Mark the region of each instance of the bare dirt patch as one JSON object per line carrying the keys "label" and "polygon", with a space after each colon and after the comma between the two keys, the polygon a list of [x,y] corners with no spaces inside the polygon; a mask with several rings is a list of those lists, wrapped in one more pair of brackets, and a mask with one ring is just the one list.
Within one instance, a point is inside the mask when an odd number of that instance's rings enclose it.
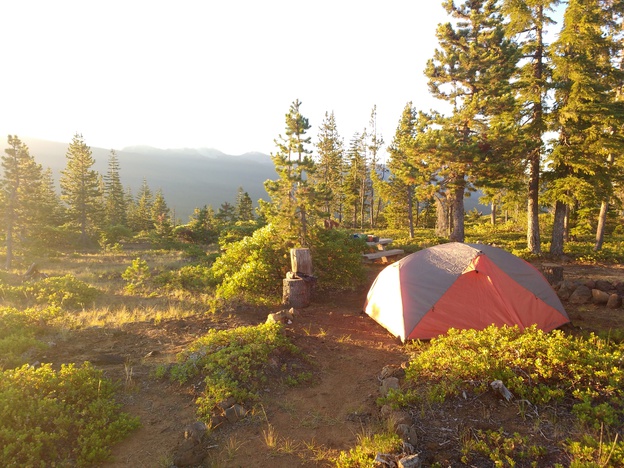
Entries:
{"label": "bare dirt patch", "polygon": [[[314,383],[299,386],[271,385],[265,390],[261,403],[241,421],[220,426],[203,442],[208,456],[197,466],[276,467],[311,466],[329,466],[328,457],[356,445],[359,433],[377,429],[383,424],[376,401],[379,394],[379,373],[385,365],[399,365],[408,359],[403,346],[361,311],[368,287],[380,269],[380,265],[370,265],[368,285],[358,292],[317,295],[311,307],[300,310],[286,331],[296,346],[310,356],[314,365]],[[201,380],[184,386],[152,377],[158,365],[173,362],[177,353],[212,328],[222,329],[265,322],[267,309],[242,308],[231,314],[202,315],[174,321],[131,323],[118,329],[96,328],[70,332],[54,339],[55,344],[38,359],[43,362],[62,363],[90,361],[120,383],[120,399],[125,411],[141,418],[142,427],[113,449],[113,460],[103,465],[107,467],[167,467],[172,465],[172,455],[183,441],[184,426],[196,420],[194,401],[202,387]],[[503,402],[491,394],[477,399],[467,395],[463,404],[450,406],[441,413],[412,414],[419,428],[418,451],[422,452],[425,466],[435,462],[458,467],[458,453],[451,447],[456,440],[482,427],[499,427],[501,422],[518,418],[518,407]],[[624,327],[624,309],[611,310],[593,305],[572,307],[566,304],[573,329],[597,331]],[[593,265],[565,265],[564,278],[573,280],[596,279],[622,281],[624,270],[621,266]],[[545,439],[556,436],[557,428],[544,423],[534,437]],[[491,462],[476,460],[474,466],[491,466]],[[557,450],[553,448],[551,459],[558,460]]]}

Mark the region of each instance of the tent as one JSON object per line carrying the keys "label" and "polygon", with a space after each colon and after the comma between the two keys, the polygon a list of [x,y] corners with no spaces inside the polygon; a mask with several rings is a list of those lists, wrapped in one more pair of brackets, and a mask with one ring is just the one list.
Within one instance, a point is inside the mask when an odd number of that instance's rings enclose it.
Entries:
{"label": "tent", "polygon": [[549,283],[537,269],[522,259],[502,249],[482,244],[467,244],[454,242],[435,246],[411,254],[388,266],[381,271],[370,288],[364,308],[365,312],[394,335],[404,341],[408,339],[429,339],[445,333],[449,328],[464,329],[483,329],[489,326],[518,325],[521,330],[535,323],[541,329],[548,331],[567,323],[569,319],[561,302]]}

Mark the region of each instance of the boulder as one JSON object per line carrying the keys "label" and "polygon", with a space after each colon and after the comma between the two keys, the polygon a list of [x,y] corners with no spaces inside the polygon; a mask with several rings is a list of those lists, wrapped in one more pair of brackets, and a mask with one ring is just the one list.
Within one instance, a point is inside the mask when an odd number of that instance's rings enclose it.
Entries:
{"label": "boulder", "polygon": [[382,382],[380,388],[380,392],[382,396],[386,396],[391,389],[396,390],[400,389],[398,378],[394,377],[389,377],[387,378],[382,380]]}
{"label": "boulder", "polygon": [[596,283],[594,280],[590,279],[583,281],[583,283],[584,285],[591,290],[596,288]]}
{"label": "boulder", "polygon": [[292,308],[288,310],[282,310],[268,315],[266,323],[275,323],[290,324],[294,318],[295,314],[295,310],[296,309]]}
{"label": "boulder", "polygon": [[585,285],[579,285],[569,297],[569,303],[580,304],[584,304],[589,302],[592,298],[592,290]]}
{"label": "boulder", "polygon": [[614,309],[620,308],[622,305],[622,298],[617,294],[615,293],[610,295],[606,305],[607,308]]}
{"label": "boulder", "polygon": [[613,284],[609,281],[605,280],[596,280],[595,283],[595,289],[597,289],[606,292],[613,290],[614,288]]}
{"label": "boulder", "polygon": [[578,286],[574,282],[567,280],[563,280],[559,285],[557,292],[558,297],[562,300],[568,300],[570,296]]}
{"label": "boulder", "polygon": [[405,424],[401,424],[396,427],[396,433],[403,441],[408,443],[413,446],[417,443],[417,439],[418,439],[416,430],[414,426]]}
{"label": "boulder", "polygon": [[399,459],[398,464],[398,468],[419,468],[422,466],[422,462],[418,454],[409,455]]}
{"label": "boulder", "polygon": [[225,416],[229,422],[233,423],[241,419],[246,415],[246,411],[243,406],[239,405],[240,404],[236,404],[231,407],[225,410]]}
{"label": "boulder", "polygon": [[605,304],[608,302],[610,294],[602,290],[598,289],[592,289],[591,291],[593,302],[597,304]]}

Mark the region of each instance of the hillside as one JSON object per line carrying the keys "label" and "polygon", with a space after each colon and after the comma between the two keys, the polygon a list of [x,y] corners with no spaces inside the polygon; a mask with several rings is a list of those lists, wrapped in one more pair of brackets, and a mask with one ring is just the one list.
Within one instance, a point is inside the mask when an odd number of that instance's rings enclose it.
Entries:
{"label": "hillside", "polygon": [[[153,192],[161,189],[170,208],[175,211],[175,217],[184,223],[196,207],[211,205],[216,209],[224,202],[234,203],[239,186],[246,190],[255,203],[260,198],[269,199],[263,185],[265,180],[277,178],[271,158],[266,154],[252,152],[235,156],[225,154],[215,149],[201,148],[161,149],[145,146],[135,146],[116,151],[120,166],[120,174],[123,185],[131,188],[133,193],[137,193],[144,178]],[[31,155],[45,167],[51,169],[57,181],[66,164],[65,156],[69,143],[54,142],[31,138],[21,138],[29,147]],[[110,149],[90,147],[96,162],[94,168],[102,174],[106,174]]]}

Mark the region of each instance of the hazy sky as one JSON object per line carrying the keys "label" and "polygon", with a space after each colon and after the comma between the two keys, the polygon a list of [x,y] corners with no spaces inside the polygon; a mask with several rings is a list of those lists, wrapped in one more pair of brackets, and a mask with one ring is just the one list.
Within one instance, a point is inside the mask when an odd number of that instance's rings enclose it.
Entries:
{"label": "hazy sky", "polygon": [[134,145],[148,145],[161,148],[210,147],[233,155],[250,151],[275,152],[274,139],[284,132],[284,117],[295,98],[302,101],[301,113],[309,119],[314,141],[326,112],[334,111],[339,132],[347,145],[353,134],[367,128],[373,104],[377,106],[378,129],[389,144],[403,109],[409,100],[425,111],[438,104],[429,95],[423,71],[436,46],[435,28],[447,19],[438,1],[420,0],[263,0],[145,1],[131,0],[27,1],[12,0],[0,2],[0,46],[2,65],[0,80],[0,129],[3,143],[8,133],[69,143],[77,131],[89,146],[119,149]]}

